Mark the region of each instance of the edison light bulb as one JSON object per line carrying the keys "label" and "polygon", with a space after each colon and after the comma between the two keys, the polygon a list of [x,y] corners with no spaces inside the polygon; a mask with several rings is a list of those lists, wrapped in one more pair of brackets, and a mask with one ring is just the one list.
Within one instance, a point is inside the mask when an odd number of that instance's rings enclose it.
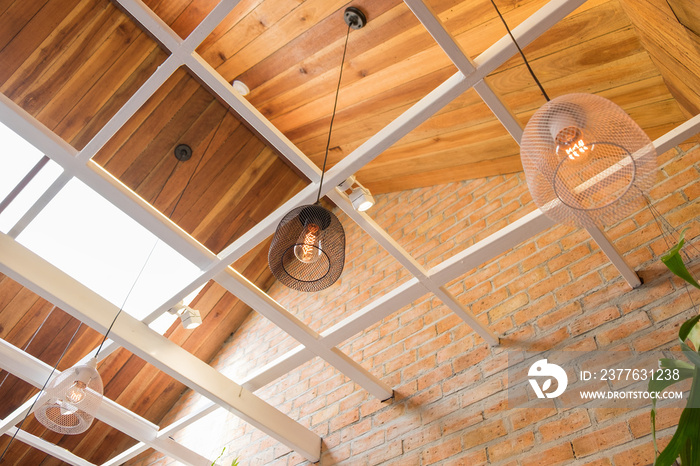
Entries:
{"label": "edison light bulb", "polygon": [[319,235],[320,231],[319,226],[313,223],[308,223],[304,228],[294,248],[294,253],[298,260],[304,263],[313,263],[317,261],[322,254]]}
{"label": "edison light bulb", "polygon": [[555,150],[557,154],[564,155],[571,160],[578,160],[582,157],[584,158],[593,149],[593,145],[587,143],[582,132],[578,127],[572,126],[568,126],[559,131],[555,137],[555,141],[557,145]]}
{"label": "edison light bulb", "polygon": [[80,402],[84,399],[86,395],[85,391],[86,385],[83,381],[77,380],[73,384],[66,392],[66,401],[73,404],[76,404]]}

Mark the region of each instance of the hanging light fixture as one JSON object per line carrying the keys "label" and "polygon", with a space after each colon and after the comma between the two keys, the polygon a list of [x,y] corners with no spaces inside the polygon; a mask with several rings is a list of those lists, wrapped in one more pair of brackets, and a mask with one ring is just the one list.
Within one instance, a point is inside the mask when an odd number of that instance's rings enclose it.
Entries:
{"label": "hanging light fixture", "polygon": [[97,359],[92,357],[85,365],[75,366],[63,372],[51,381],[37,401],[39,407],[34,413],[37,420],[49,429],[60,434],[69,434],[73,435],[83,433],[89,428],[100,405],[103,397],[103,384],[100,376],[96,369]]}
{"label": "hanging light fixture", "polygon": [[589,94],[567,94],[551,100],[536,112],[526,126],[521,143],[521,158],[528,186],[534,201],[546,215],[562,223],[589,226],[611,224],[627,216],[654,184],[656,169],[656,151],[648,136],[620,107],[605,98]]}
{"label": "hanging light fixture", "polygon": [[268,262],[273,275],[283,284],[292,289],[309,292],[325,289],[337,281],[343,271],[345,254],[345,234],[341,223],[334,214],[320,205],[320,199],[335,115],[350,29],[361,29],[367,21],[364,15],[358,8],[348,7],[344,13],[344,20],[348,26],[333,110],[329,129],[328,138],[316,203],[295,208],[282,219],[278,226],[269,249]]}
{"label": "hanging light fixture", "polygon": [[[111,331],[112,327],[123,310],[127,301],[150,259],[159,241],[157,240],[144,262],[121,306],[110,324],[96,353],[86,364],[75,366],[63,372],[45,386],[40,396],[33,405],[39,406],[34,412],[36,419],[49,430],[62,434],[79,434],[84,432],[90,427],[103,398],[103,382],[96,368],[98,356]],[[193,152],[187,144],[178,144],[174,150],[174,156],[178,159],[156,197],[156,200],[180,163],[185,162],[191,158]],[[171,218],[204,157],[202,156],[190,176],[168,217]],[[193,323],[198,316],[200,324],[202,319],[197,312],[197,316],[190,316],[188,323]],[[214,133],[221,127],[221,121]],[[63,354],[54,368],[60,363]]]}
{"label": "hanging light fixture", "polygon": [[644,194],[654,185],[656,169],[656,151],[650,139],[623,109],[608,99],[590,94],[567,94],[551,100],[540,83],[495,3],[491,0],[493,5],[547,103],[534,114],[526,126],[520,144],[520,154],[528,188],[536,205],[549,217],[561,223],[587,227],[613,223],[627,216],[643,199]]}

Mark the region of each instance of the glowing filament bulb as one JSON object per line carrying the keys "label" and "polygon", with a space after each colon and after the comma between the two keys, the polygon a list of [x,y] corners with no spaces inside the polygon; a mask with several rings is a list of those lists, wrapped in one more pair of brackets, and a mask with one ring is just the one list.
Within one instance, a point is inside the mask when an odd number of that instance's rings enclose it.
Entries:
{"label": "glowing filament bulb", "polygon": [[80,402],[84,399],[86,395],[85,391],[86,385],[83,381],[77,380],[73,384],[66,392],[66,401],[73,404],[76,404]]}
{"label": "glowing filament bulb", "polygon": [[556,150],[556,154],[565,153],[568,158],[572,160],[576,160],[580,157],[588,153],[593,147],[586,142],[580,129],[574,126],[569,126],[562,129],[557,135],[554,141],[557,143]]}
{"label": "glowing filament bulb", "polygon": [[304,263],[313,263],[317,261],[322,254],[319,235],[320,229],[318,225],[312,223],[308,223],[303,230],[294,248],[294,253],[298,260]]}

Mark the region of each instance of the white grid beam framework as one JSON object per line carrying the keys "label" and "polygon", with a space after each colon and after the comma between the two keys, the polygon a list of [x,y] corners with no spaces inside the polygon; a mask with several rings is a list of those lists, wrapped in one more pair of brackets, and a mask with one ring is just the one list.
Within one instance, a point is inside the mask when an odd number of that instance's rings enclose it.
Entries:
{"label": "white grid beam framework", "polygon": [[[251,393],[318,355],[381,400],[391,397],[391,389],[340,351],[336,346],[427,293],[432,293],[491,344],[498,344],[498,337],[479,321],[444,287],[447,283],[550,227],[553,222],[537,210],[427,271],[368,215],[354,211],[346,197],[334,188],[465,91],[473,87],[517,142],[523,134],[521,124],[482,79],[518,52],[507,34],[471,62],[437,17],[422,0],[404,1],[457,67],[459,71],[385,127],[327,172],[322,194],[327,195],[413,275],[411,279],[319,335],[229,266],[273,233],[280,220],[291,208],[314,201],[321,172],[311,161],[247,101],[233,91],[230,85],[194,50],[234,8],[239,0],[222,0],[186,39],[181,39],[140,0],[114,0],[169,53],[169,57],[81,151],[74,149],[4,96],[0,96],[0,120],[62,166],[65,171],[9,233],[0,237],[4,249],[15,251],[15,259],[2,258],[2,270],[99,331],[104,331],[113,306],[12,241],[72,177],[81,180],[202,269],[202,274],[151,313],[142,323],[127,316],[118,318],[110,348],[121,344],[210,399],[205,407],[159,432],[155,425],[143,439],[134,434],[142,423],[136,415],[116,406],[134,419],[125,427],[140,443],[104,465],[119,464],[152,447],[187,464],[202,464],[199,456],[168,439],[171,434],[224,405],[313,461],[321,455],[319,438],[261,401]],[[258,132],[260,136],[309,179],[312,183],[216,256],[91,160],[94,156],[178,68],[184,66]],[[239,386],[199,361],[193,361],[177,347],[149,330],[145,326],[205,282],[213,279],[295,338],[301,345],[254,373]],[[581,5],[586,0],[552,0],[511,32],[523,48]],[[591,234],[632,287],[639,285],[638,278],[600,230],[591,230]],[[660,154],[700,131],[700,115],[654,142]],[[253,413],[225,392],[233,386],[265,414]],[[29,407],[27,402],[1,423],[2,432],[9,432]],[[19,431],[18,438],[57,457],[63,454]],[[158,352],[168,349],[188,361],[184,370],[174,368],[170,359]],[[84,295],[98,307],[87,308],[84,301],[76,301],[70,292]],[[51,280],[69,282],[68,292],[54,289]],[[10,359],[27,363],[31,357],[18,350]],[[11,371],[36,383],[20,364]],[[102,419],[120,429],[120,420],[106,417]],[[89,464],[84,459],[69,457],[71,464]],[[270,418],[287,427],[271,426]],[[203,382],[197,376],[213,377],[212,381]]]}

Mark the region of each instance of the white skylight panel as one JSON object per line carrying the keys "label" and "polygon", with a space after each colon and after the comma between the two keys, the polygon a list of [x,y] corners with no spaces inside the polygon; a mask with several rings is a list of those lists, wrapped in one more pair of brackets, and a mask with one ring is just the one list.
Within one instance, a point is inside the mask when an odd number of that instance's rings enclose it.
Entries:
{"label": "white skylight panel", "polygon": [[[200,274],[201,270],[170,247],[157,239],[143,227],[80,181],[72,179],[17,238],[21,243],[120,308],[130,295],[124,307],[126,312],[139,319],[144,318]],[[146,263],[139,280],[135,280]]]}
{"label": "white skylight panel", "polygon": [[[2,203],[42,158],[43,154],[25,140],[0,122],[0,139],[5,147],[0,153],[0,201]],[[0,213],[0,231],[7,233],[56,179],[61,174],[62,170],[55,162],[49,160],[43,167],[7,206]]]}

